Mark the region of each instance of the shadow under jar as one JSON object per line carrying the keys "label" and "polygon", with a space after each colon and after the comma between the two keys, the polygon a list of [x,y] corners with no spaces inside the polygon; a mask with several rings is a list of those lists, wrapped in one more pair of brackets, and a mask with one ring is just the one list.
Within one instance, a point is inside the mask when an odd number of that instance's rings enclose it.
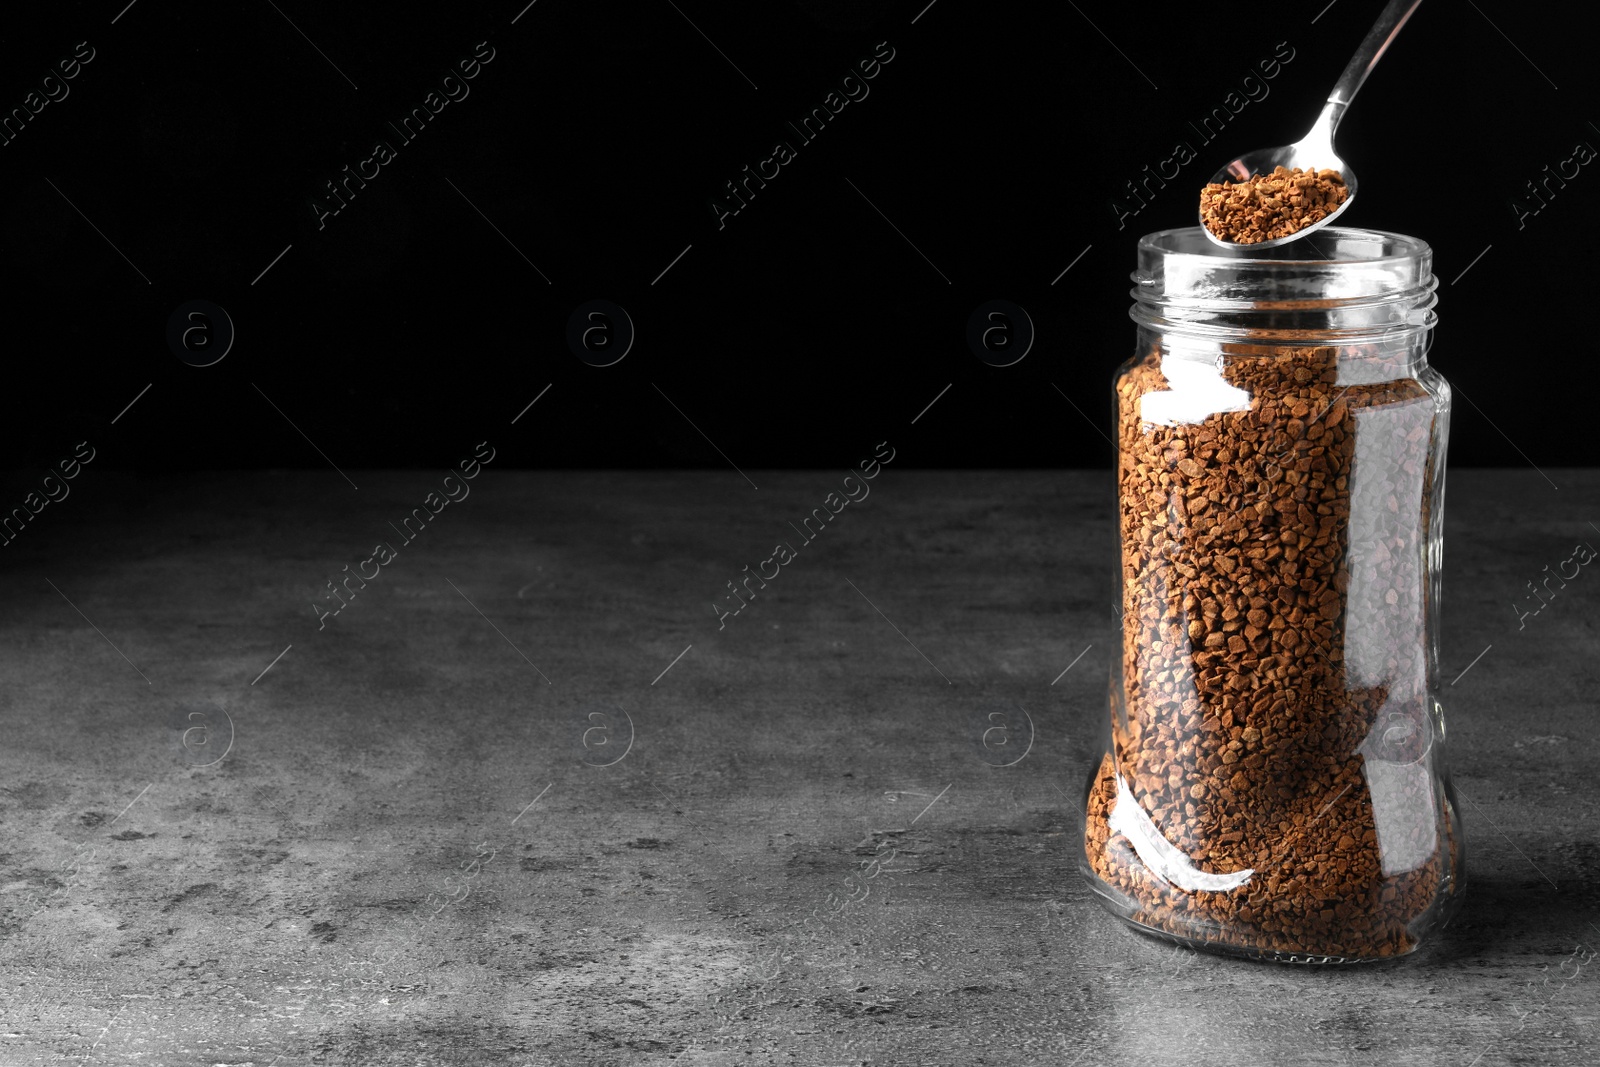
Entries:
{"label": "shadow under jar", "polygon": [[1442,923],[1463,882],[1462,836],[1444,760],[1444,723],[1436,695],[1444,459],[1451,391],[1426,358],[1435,318],[1430,248],[1414,237],[1332,227],[1283,248],[1255,254],[1217,249],[1197,227],[1159,232],[1141,239],[1133,295],[1138,347],[1115,378],[1123,646],[1112,673],[1104,756],[1086,789],[1083,873],[1111,911],[1143,930],[1207,950],[1285,962],[1346,963],[1404,956]]}

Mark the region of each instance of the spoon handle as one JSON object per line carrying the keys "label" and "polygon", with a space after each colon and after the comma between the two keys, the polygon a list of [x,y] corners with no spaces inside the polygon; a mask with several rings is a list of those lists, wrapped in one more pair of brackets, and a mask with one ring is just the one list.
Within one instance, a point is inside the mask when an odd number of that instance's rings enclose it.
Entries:
{"label": "spoon handle", "polygon": [[1345,110],[1353,100],[1371,72],[1422,0],[1390,0],[1347,65],[1331,93],[1317,125],[1324,127],[1331,143],[1332,135]]}

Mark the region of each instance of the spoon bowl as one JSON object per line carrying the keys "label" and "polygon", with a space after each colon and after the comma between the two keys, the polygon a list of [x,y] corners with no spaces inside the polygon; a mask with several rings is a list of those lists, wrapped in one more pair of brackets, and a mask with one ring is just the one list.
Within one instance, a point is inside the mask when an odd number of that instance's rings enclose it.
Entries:
{"label": "spoon bowl", "polygon": [[1370,73],[1422,0],[1390,0],[1345,68],[1314,125],[1302,139],[1290,145],[1253,150],[1229,162],[1210,179],[1210,183],[1242,183],[1257,175],[1271,174],[1278,165],[1291,169],[1334,170],[1340,174],[1347,190],[1344,201],[1329,215],[1288,235],[1247,245],[1218,238],[1205,224],[1203,210],[1196,209],[1201,228],[1212,243],[1231,250],[1259,250],[1283,246],[1300,239],[1333,222],[1351,206],[1357,195],[1357,178],[1333,149],[1334,134],[1341,118]]}
{"label": "spoon bowl", "polygon": [[1219,184],[1225,182],[1242,183],[1259,174],[1270,174],[1279,166],[1291,169],[1335,170],[1341,175],[1346,189],[1346,197],[1336,209],[1321,220],[1303,227],[1290,235],[1245,245],[1219,238],[1206,227],[1202,212],[1199,224],[1213,244],[1230,249],[1262,250],[1282,246],[1304,237],[1333,222],[1351,206],[1357,194],[1357,180],[1354,173],[1326,142],[1312,144],[1310,137],[1291,145],[1257,149],[1235,159],[1222,168],[1210,178],[1208,184]]}

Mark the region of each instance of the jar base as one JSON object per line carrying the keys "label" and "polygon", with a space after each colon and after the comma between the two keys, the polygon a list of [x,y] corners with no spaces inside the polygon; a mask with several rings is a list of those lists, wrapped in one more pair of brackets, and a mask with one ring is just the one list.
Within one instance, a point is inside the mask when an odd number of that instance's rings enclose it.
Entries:
{"label": "jar base", "polygon": [[[1193,923],[1194,934],[1181,933],[1140,920],[1140,905],[1103,881],[1088,864],[1080,864],[1080,873],[1105,909],[1140,935],[1212,955],[1261,962],[1316,966],[1385,963],[1407,958],[1423,948],[1425,939],[1413,937],[1389,954],[1347,955],[1311,951],[1306,948],[1274,948],[1227,939],[1228,932],[1221,924]],[[1459,879],[1453,879],[1449,889],[1437,902],[1433,919],[1442,921],[1454,910],[1461,897]],[[1214,925],[1213,936],[1205,936],[1208,928]]]}
{"label": "jar base", "polygon": [[1144,924],[1131,916],[1118,913],[1118,918],[1139,934],[1208,954],[1252,961],[1301,965],[1343,965],[1391,962],[1406,957],[1417,951],[1421,944],[1414,944],[1403,952],[1387,956],[1352,956],[1318,955],[1302,952],[1290,952],[1260,948],[1254,948],[1217,941],[1178,935],[1164,929]]}

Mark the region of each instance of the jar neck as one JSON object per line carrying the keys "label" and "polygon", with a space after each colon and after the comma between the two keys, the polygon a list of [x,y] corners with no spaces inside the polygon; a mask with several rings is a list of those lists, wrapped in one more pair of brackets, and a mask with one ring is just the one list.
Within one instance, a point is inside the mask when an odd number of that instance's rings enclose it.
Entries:
{"label": "jar neck", "polygon": [[1431,251],[1424,242],[1398,234],[1330,227],[1300,241],[1264,253],[1218,248],[1197,227],[1153,233],[1141,239],[1130,316],[1143,328],[1174,341],[1176,349],[1203,351],[1236,346],[1377,346],[1393,353],[1425,354],[1428,335],[1435,323],[1436,281],[1431,272]]}

